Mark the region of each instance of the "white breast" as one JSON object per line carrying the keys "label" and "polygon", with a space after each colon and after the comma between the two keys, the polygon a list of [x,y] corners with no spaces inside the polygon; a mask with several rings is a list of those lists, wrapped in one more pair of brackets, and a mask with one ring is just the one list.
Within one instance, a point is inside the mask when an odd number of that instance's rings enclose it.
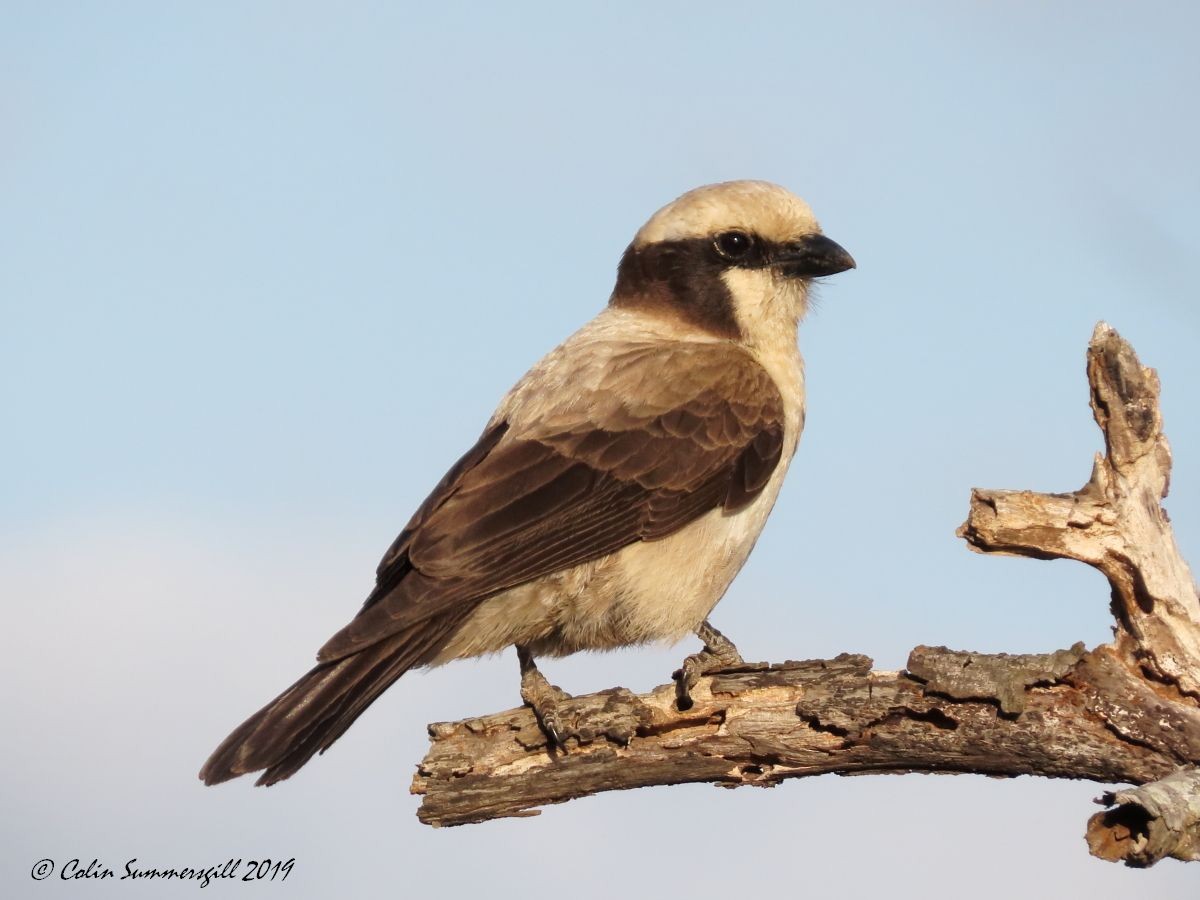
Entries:
{"label": "white breast", "polygon": [[[634,544],[613,555],[610,570],[602,567],[589,582],[588,589],[572,604],[562,636],[568,646],[579,640],[599,642],[608,647],[657,640],[675,641],[691,633],[712,611],[748,558],[775,503],[795,451],[803,424],[804,397],[802,361],[793,341],[790,352],[759,360],[778,383],[785,402],[785,440],[781,459],[762,493],[747,507],[731,515],[717,508],[664,540]],[[595,622],[609,622],[610,629],[598,629]],[[594,643],[585,648],[600,649]]]}

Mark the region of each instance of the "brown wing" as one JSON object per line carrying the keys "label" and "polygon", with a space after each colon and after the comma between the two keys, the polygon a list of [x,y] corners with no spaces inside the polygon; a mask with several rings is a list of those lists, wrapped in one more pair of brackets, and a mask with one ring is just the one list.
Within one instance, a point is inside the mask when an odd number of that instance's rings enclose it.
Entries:
{"label": "brown wing", "polygon": [[[783,443],[782,397],[767,373],[746,353],[732,344],[692,345],[666,368],[662,359],[643,352],[616,366],[611,381],[583,392],[516,436],[502,424],[490,428],[430,495],[386,555],[379,569],[377,586],[356,618],[321,649],[320,661],[337,660],[420,623],[470,607],[508,588],[612,553],[636,541],[663,538],[716,507],[732,513],[750,503],[764,487],[781,456]],[[676,375],[672,382],[649,383],[647,379],[661,378],[664,368]],[[637,402],[619,397],[623,386]]]}

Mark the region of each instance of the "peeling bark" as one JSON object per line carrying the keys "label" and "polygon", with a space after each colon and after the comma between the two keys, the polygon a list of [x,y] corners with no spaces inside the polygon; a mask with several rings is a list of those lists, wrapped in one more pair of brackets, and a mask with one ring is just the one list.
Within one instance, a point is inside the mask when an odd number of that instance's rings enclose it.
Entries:
{"label": "peeling bark", "polygon": [[1188,861],[1200,861],[1200,771],[1186,768],[1157,782],[1126,790],[1105,793],[1096,802],[1113,808],[1093,816],[1088,823],[1087,838],[1092,854],[1111,861],[1122,860],[1135,867],[1147,867],[1167,857]]}
{"label": "peeling bark", "polygon": [[828,773],[969,772],[1000,776],[1028,774],[1143,786],[1103,795],[1111,809],[1093,817],[1088,827],[1089,847],[1101,857],[1143,867],[1165,857],[1200,859],[1200,755],[1200,600],[1159,502],[1167,493],[1171,460],[1158,406],[1159,381],[1112,328],[1100,323],[1089,346],[1087,367],[1094,417],[1105,435],[1106,455],[1097,457],[1089,483],[1072,494],[974,490],[961,536],[978,552],[1075,559],[1097,567],[1111,581],[1115,640],[1088,652],[1082,644],[1048,654],[983,654],[917,646],[903,672],[875,672],[868,657],[844,654],[834,659],[743,666],[702,678],[692,691],[693,707],[679,711],[672,684],[640,696],[620,688],[572,699],[565,709],[589,741],[551,748],[530,710],[523,708],[429,728],[432,744],[414,779],[411,791],[424,796],[418,816],[429,825],[457,825],[506,816],[535,815],[538,807],[608,790],[692,782],[770,787],[788,778]]}

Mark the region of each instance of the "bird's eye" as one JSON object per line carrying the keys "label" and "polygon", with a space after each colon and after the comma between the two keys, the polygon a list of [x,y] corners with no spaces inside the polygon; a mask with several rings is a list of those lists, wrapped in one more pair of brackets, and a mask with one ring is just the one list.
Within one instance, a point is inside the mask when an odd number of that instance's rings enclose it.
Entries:
{"label": "bird's eye", "polygon": [[717,235],[714,241],[714,246],[720,256],[732,260],[743,258],[748,254],[753,244],[753,239],[746,233],[739,231],[729,231]]}

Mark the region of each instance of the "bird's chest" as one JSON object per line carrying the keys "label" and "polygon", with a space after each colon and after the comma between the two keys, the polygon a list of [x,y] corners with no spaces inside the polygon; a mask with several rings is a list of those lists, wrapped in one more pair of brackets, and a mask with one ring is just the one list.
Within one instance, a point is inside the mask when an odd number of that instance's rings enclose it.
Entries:
{"label": "bird's chest", "polygon": [[776,500],[790,461],[790,452],[780,462],[764,490],[749,507],[730,515],[717,508],[664,540],[631,545],[615,557],[611,591],[606,591],[611,601],[606,617],[613,623],[615,644],[665,639],[674,641],[694,631],[719,601],[748,558]]}
{"label": "bird's chest", "polygon": [[781,459],[764,489],[750,505],[732,515],[716,508],[665,539],[631,544],[590,571],[586,587],[559,608],[557,632],[567,653],[579,649],[600,649],[657,640],[676,640],[690,634],[709,615],[749,556],[774,505],[791,462],[803,425],[803,386],[798,354],[793,365],[782,365],[783,372],[772,372],[785,400],[785,440]]}

